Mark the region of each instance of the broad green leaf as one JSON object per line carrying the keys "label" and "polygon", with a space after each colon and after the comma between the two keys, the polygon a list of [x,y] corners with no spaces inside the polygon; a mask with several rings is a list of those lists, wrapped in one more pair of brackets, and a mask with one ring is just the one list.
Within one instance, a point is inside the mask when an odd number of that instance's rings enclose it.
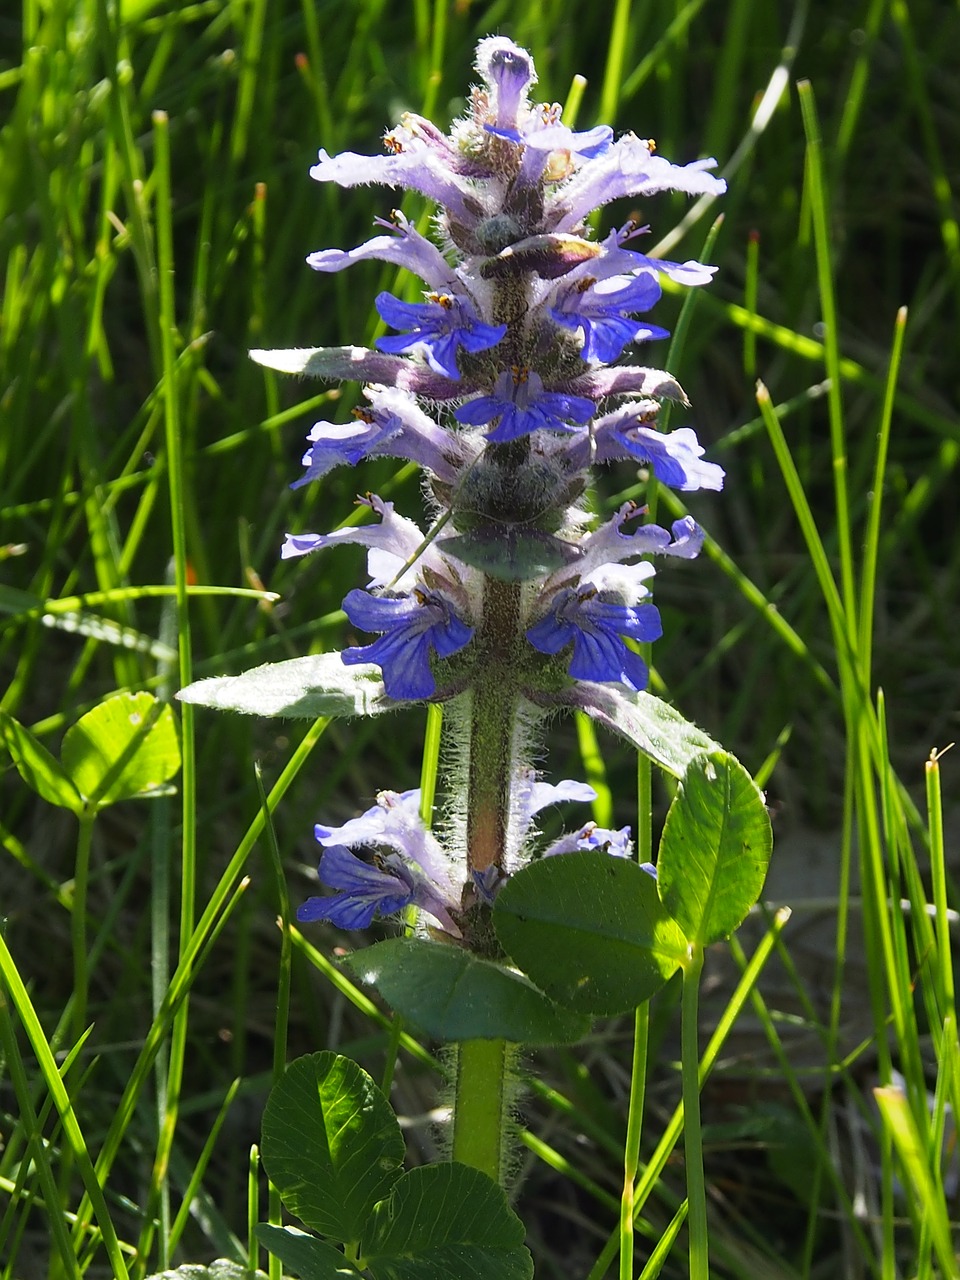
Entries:
{"label": "broad green leaf", "polygon": [[376,1205],[370,1231],[362,1238],[363,1262],[375,1280],[489,1280],[529,1280],[533,1275],[532,1259],[524,1244],[524,1225],[509,1206],[503,1189],[484,1173],[459,1163],[439,1163],[412,1169],[398,1181],[388,1200]]}
{"label": "broad green leaf", "polygon": [[0,733],[18,771],[26,783],[46,802],[68,809],[77,814],[82,812],[84,805],[82,797],[66,772],[58,761],[33,734],[7,713],[0,711]]}
{"label": "broad green leaf", "polygon": [[772,849],[772,829],[762,794],[745,769],[730,754],[720,751],[694,760],[685,772],[666,819],[657,860],[659,892],[666,907],[690,940],[706,945],[726,937],[737,928],[762,891]]}
{"label": "broad green leaf", "polygon": [[632,861],[595,850],[554,856],[532,864],[515,874],[501,890],[494,907],[494,924],[503,947],[530,978],[559,1003],[588,1014],[609,1015],[625,1012],[645,1001],[665,983],[687,955],[687,942],[659,899],[656,880]]}
{"label": "broad green leaf", "polygon": [[219,1259],[207,1265],[195,1264],[184,1264],[174,1270],[166,1270],[152,1275],[146,1280],[267,1280],[266,1273],[259,1270],[253,1273],[243,1265],[226,1259]]}
{"label": "broad green leaf", "polygon": [[266,1173],[278,1190],[286,1208],[319,1233],[340,1242],[357,1240],[375,1202],[389,1193],[404,1157],[404,1146],[398,1122],[385,1096],[367,1073],[351,1060],[329,1051],[297,1058],[271,1092],[263,1117],[261,1156]]}
{"label": "broad green leaf", "polygon": [[177,727],[171,708],[161,703],[150,692],[116,694],[86,713],[64,736],[61,752],[64,767],[78,790],[87,801],[102,806],[155,792],[179,770],[181,761]]}
{"label": "broad green leaf", "polygon": [[255,1230],[259,1241],[301,1280],[355,1280],[363,1274],[348,1261],[340,1250],[320,1239],[292,1227],[282,1227],[261,1223]]}
{"label": "broad green leaf", "polygon": [[270,717],[317,719],[322,716],[371,716],[403,705],[386,696],[379,666],[372,664],[344,665],[339,652],[307,656],[273,664],[265,664],[236,676],[215,677],[195,682],[176,694],[179,700],[213,708]]}
{"label": "broad green leaf", "polygon": [[361,981],[376,988],[397,1013],[433,1038],[446,1042],[470,1039],[500,1039],[529,1044],[559,1044],[580,1040],[589,1030],[589,1020],[558,1007],[521,974],[456,947],[419,939],[402,938],[386,940],[352,954],[341,963]]}
{"label": "broad green leaf", "polygon": [[698,755],[721,749],[710,737],[694,725],[686,721],[672,706],[645,692],[635,692],[609,685],[579,682],[577,706],[593,718],[619,734],[675,777],[681,777],[689,763]]}

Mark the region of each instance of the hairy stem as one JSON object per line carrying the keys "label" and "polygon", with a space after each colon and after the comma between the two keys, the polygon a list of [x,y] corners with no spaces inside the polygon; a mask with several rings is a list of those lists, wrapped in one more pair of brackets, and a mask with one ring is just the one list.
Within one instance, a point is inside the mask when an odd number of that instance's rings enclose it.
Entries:
{"label": "hairy stem", "polygon": [[468,864],[471,871],[483,872],[493,865],[503,866],[514,769],[513,744],[518,698],[516,687],[518,637],[520,616],[520,589],[518,583],[507,583],[487,577],[484,585],[483,621],[477,635],[477,675],[471,711],[467,813]]}
{"label": "hairy stem", "polygon": [[457,1047],[457,1078],[453,1133],[453,1159],[477,1168],[498,1182],[502,1179],[506,1135],[506,1073],[510,1052],[507,1042],[500,1040],[472,1040],[463,1042]]}

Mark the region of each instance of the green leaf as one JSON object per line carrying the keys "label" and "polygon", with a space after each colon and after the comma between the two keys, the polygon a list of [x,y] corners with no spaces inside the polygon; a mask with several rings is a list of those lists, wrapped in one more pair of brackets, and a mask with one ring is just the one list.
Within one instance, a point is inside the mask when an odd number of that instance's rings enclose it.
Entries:
{"label": "green leaf", "polygon": [[155,792],[179,770],[181,760],[177,727],[171,708],[161,703],[150,692],[116,694],[85,714],[64,736],[61,752],[64,767],[78,790],[88,802],[102,806]]}
{"label": "green leaf", "polygon": [[449,537],[443,541],[444,551],[451,553],[463,562],[503,581],[525,581],[544,577],[576,558],[577,548],[547,532],[524,529],[512,524],[500,523]]}
{"label": "green leaf", "polygon": [[669,978],[687,955],[687,941],[659,899],[656,880],[632,861],[598,851],[585,851],[546,858],[521,870],[510,879],[499,894],[494,907],[494,924],[503,947],[534,982],[561,1004],[590,1014],[611,1015],[629,1011],[652,996]]}
{"label": "green leaf", "polygon": [[342,1252],[326,1242],[292,1227],[282,1227],[266,1224],[256,1226],[256,1235],[261,1244],[276,1256],[302,1280],[341,1280],[360,1277],[362,1273],[347,1260]]}
{"label": "green leaf", "polygon": [[68,809],[79,815],[84,809],[83,800],[67,773],[56,759],[33,734],[7,713],[0,711],[0,734],[18,771],[26,783],[46,802]]}
{"label": "green leaf", "polygon": [[194,1264],[184,1264],[174,1270],[166,1270],[152,1275],[146,1280],[267,1280],[266,1273],[259,1270],[253,1273],[244,1265],[225,1259],[219,1259],[208,1265]]}
{"label": "green leaf", "polygon": [[410,1170],[397,1183],[389,1199],[376,1206],[369,1235],[364,1236],[362,1262],[376,1280],[496,1280],[532,1280],[534,1263],[523,1244],[525,1228],[508,1203],[503,1189],[484,1173],[459,1163],[439,1163]]}
{"label": "green leaf", "polygon": [[657,861],[659,889],[664,904],[691,941],[706,945],[731,935],[761,894],[772,850],[772,829],[762,794],[741,764],[730,754],[720,751],[696,759],[687,769],[666,818]]}
{"label": "green leaf", "polygon": [[528,1044],[559,1044],[580,1040],[589,1030],[589,1019],[559,1008],[522,975],[454,946],[410,938],[386,940],[344,958],[343,965],[361,981],[376,988],[397,1013],[433,1038],[444,1041],[472,1039],[499,1039]]}
{"label": "green leaf", "polygon": [[684,719],[672,706],[645,692],[635,692],[609,685],[580,682],[577,687],[577,706],[593,718],[619,734],[675,777],[682,777],[688,764],[699,755],[720,749],[717,743],[701,730]]}
{"label": "green leaf", "polygon": [[320,1234],[342,1242],[358,1240],[375,1202],[389,1193],[404,1157],[404,1145],[398,1122],[385,1096],[367,1073],[351,1060],[329,1051],[297,1058],[271,1092],[263,1117],[261,1156],[266,1171],[287,1209]]}
{"label": "green leaf", "polygon": [[195,682],[176,694],[179,700],[213,708],[270,717],[317,719],[321,717],[375,715],[404,705],[387,697],[379,667],[373,664],[344,665],[339,652],[307,656],[273,664],[265,664],[237,676],[216,677]]}

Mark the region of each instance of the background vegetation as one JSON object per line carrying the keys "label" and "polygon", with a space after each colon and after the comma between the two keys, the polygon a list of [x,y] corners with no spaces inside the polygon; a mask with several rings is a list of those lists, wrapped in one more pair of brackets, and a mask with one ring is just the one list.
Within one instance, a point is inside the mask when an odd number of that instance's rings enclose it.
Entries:
{"label": "background vegetation", "polygon": [[[356,548],[281,566],[277,552],[285,530],[332,529],[366,488],[417,509],[417,476],[379,462],[291,493],[306,432],[319,417],[344,419],[357,393],[280,380],[247,361],[247,348],[368,342],[377,332],[372,298],[395,274],[372,263],[331,278],[305,268],[308,251],[358,244],[392,198],[381,189],[328,190],[306,176],[318,148],[376,152],[383,128],[408,109],[446,121],[460,112],[477,37],[503,31],[534,52],[543,98],[569,102],[583,128],[601,121],[655,138],[661,153],[678,162],[715,154],[730,186],[721,208],[664,197],[638,210],[615,208],[603,226],[637,212],[662,256],[699,257],[719,213],[707,257],[721,267],[671,354],[701,440],[729,474],[723,495],[695,495],[690,507],[712,536],[708,555],[657,580],[666,633],[655,653],[660,689],[764,779],[780,839],[769,896],[796,907],[762,1000],[740,1019],[707,1091],[715,1262],[718,1276],[935,1275],[931,1215],[949,1218],[957,1171],[940,1159],[946,1101],[959,1098],[951,1037],[950,883],[939,881],[937,822],[924,816],[923,761],[955,736],[960,703],[957,372],[960,271],[956,5],[931,1],[624,0],[587,8],[563,2],[204,0],[192,3],[25,0],[20,17],[0,16],[0,661],[1,706],[56,752],[65,729],[114,690],[150,689],[166,699],[188,677],[232,671],[344,642],[340,602],[362,563]],[[23,1034],[23,1006],[2,1009],[0,1264],[4,1277],[111,1273],[97,1228],[85,1227],[83,1150],[100,1163],[107,1208],[133,1275],[218,1256],[247,1259],[248,1157],[274,1066],[279,983],[291,980],[288,1054],[335,1047],[378,1071],[388,1034],[325,963],[343,937],[314,929],[282,962],[277,909],[314,891],[314,821],[333,822],[418,777],[424,717],[304,729],[199,712],[186,722],[180,797],[111,806],[95,822],[83,928],[90,950],[77,994],[77,820],[34,796],[5,758],[0,763],[0,896],[8,994],[16,974],[53,1057]],[[615,1221],[629,1032],[613,1022],[577,1051],[538,1055],[530,1067],[557,1090],[534,1089],[522,1112],[530,1133],[514,1187],[541,1276],[587,1276]],[[559,722],[549,749],[551,776],[597,776],[618,826],[635,808],[635,762],[611,740],[594,740]],[[425,1054],[404,1054],[392,1101],[408,1122],[411,1161],[435,1155],[436,1073]],[[899,1069],[930,1177],[915,1183],[869,1095]],[[672,991],[655,1006],[660,1052],[650,1084],[649,1147],[677,1095]],[[683,1195],[682,1166],[669,1166],[644,1213],[654,1240]],[[715,956],[707,990],[720,1022],[738,965],[738,946]],[[642,490],[626,464],[605,474],[598,511]],[[49,1098],[54,1060],[73,1103],[80,1138],[59,1124]],[[270,795],[285,890],[264,827],[254,760]],[[174,590],[178,569],[198,590],[179,638]],[[681,299],[667,296],[655,321],[675,325]],[[932,893],[940,908],[935,935],[922,904]],[[777,413],[758,408],[758,377]],[[683,1275],[681,1251],[663,1273]]]}

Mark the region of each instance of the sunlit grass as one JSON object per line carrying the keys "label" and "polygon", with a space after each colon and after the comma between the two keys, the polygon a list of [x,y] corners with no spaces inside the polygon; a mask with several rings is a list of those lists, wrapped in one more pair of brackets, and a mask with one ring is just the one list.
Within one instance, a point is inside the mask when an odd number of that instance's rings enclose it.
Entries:
{"label": "sunlit grass", "polygon": [[[828,981],[804,968],[799,919],[775,917],[709,960],[744,972],[705,995],[704,1108],[712,1267],[733,1277],[951,1275],[952,1115],[960,1106],[951,943],[957,923],[939,787],[957,766],[929,755],[957,735],[960,550],[954,499],[960,450],[953,347],[960,308],[960,248],[952,167],[959,123],[947,55],[960,44],[960,18],[872,0],[852,15],[800,0],[787,10],[755,0],[617,3],[572,18],[569,3],[168,3],[24,2],[19,46],[9,18],[0,77],[0,248],[5,266],[0,301],[0,705],[55,751],[68,725],[114,690],[150,689],[166,700],[186,680],[339,645],[360,554],[333,552],[292,568],[276,556],[285,529],[329,529],[348,517],[358,488],[417,506],[417,479],[379,462],[291,494],[306,431],[319,416],[344,420],[357,393],[281,380],[246,360],[248,347],[366,342],[378,329],[370,299],[397,274],[372,264],[319,278],[302,261],[311,250],[360,242],[392,193],[317,186],[306,175],[318,147],[375,151],[384,124],[410,109],[446,120],[460,110],[476,37],[500,30],[532,48],[546,99],[578,100],[578,124],[634,129],[676,162],[716,154],[729,195],[702,208],[664,199],[607,218],[640,214],[663,254],[682,260],[708,250],[720,273],[683,311],[668,293],[662,321],[676,331],[671,365],[694,403],[688,419],[729,476],[724,495],[690,503],[709,533],[706,555],[657,581],[666,634],[653,653],[659,687],[762,777],[779,831],[828,834],[832,866],[809,889],[834,922]],[[379,1078],[397,1052],[393,1101],[412,1119],[434,1106],[440,1070],[430,1048],[394,1031],[329,958],[342,939],[275,926],[310,889],[313,821],[347,816],[382,787],[413,787],[422,769],[425,717],[408,711],[390,726],[258,723],[182,708],[184,767],[177,798],[118,805],[96,823],[82,923],[76,920],[75,819],[42,803],[0,763],[1,914],[0,1277],[148,1274],[183,1261],[250,1261],[248,1157],[266,1090],[284,1055],[327,1047],[354,1054]],[[517,1201],[543,1276],[614,1274],[633,1026],[602,1024],[590,1044],[533,1061]],[[636,1270],[684,1275],[684,1172],[670,1157],[680,1136],[676,992],[654,1002],[636,1210]],[[636,765],[610,741],[571,723],[555,726],[549,764],[553,776],[588,776],[601,793],[597,819],[613,826],[636,814]],[[618,466],[595,497],[598,510],[644,492],[635,470]],[[71,937],[86,939],[86,1018],[74,1024]],[[780,1151],[800,1134],[811,1169],[801,1184],[784,1175]],[[414,1160],[436,1153],[428,1126],[409,1130]],[[818,1046],[813,1058],[792,1052],[797,1029]],[[668,797],[653,778],[654,816]]]}

